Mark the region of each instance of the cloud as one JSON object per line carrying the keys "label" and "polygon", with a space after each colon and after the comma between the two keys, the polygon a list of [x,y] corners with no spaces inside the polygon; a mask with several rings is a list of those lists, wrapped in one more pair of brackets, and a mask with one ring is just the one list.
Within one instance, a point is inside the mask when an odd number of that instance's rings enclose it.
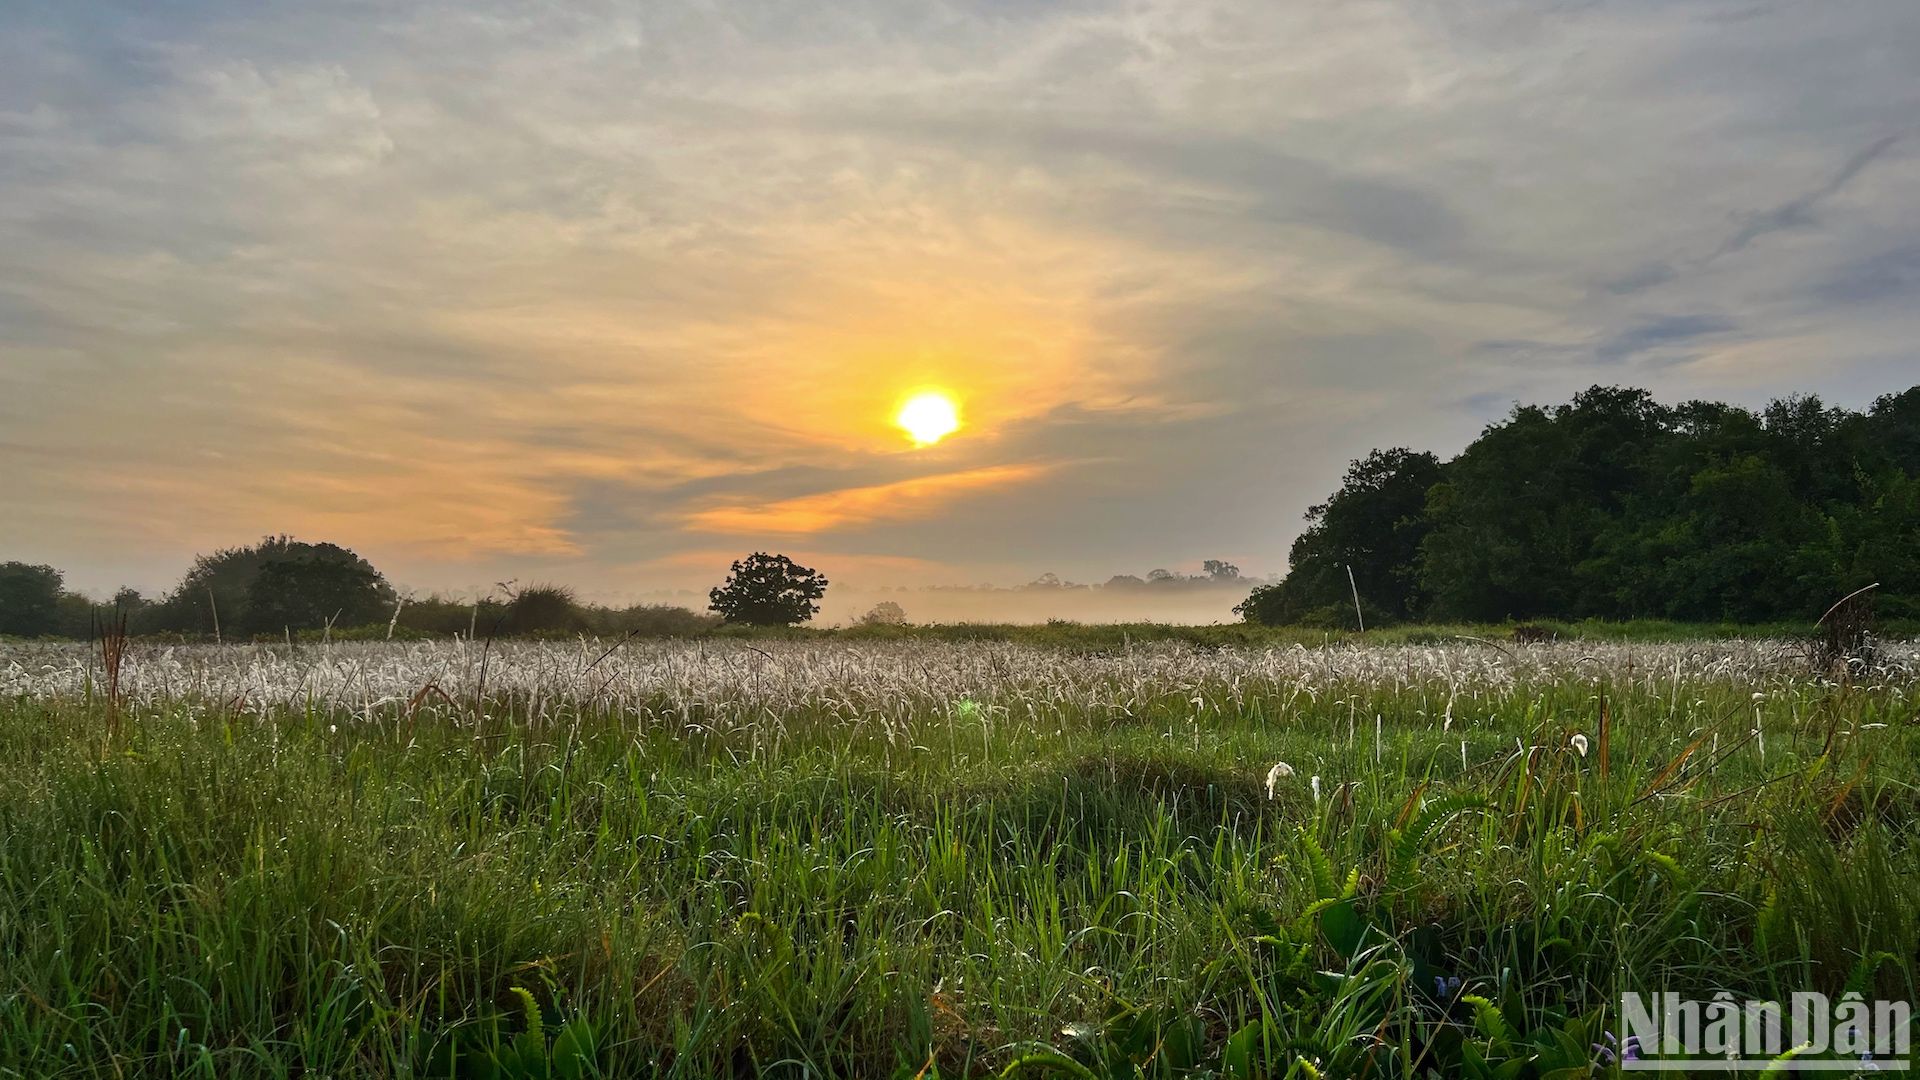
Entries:
{"label": "cloud", "polygon": [[1709,314],[1688,314],[1659,316],[1642,320],[1627,328],[1609,335],[1594,348],[1594,356],[1599,362],[1611,364],[1638,357],[1655,350],[1697,342],[1699,339],[1728,333],[1736,329],[1735,324],[1724,318]]}
{"label": "cloud", "polygon": [[718,505],[690,512],[685,520],[691,531],[751,536],[811,534],[876,522],[925,519],[951,509],[956,500],[1033,480],[1049,471],[1049,466],[1024,464],[995,466],[913,478],[892,483],[830,491],[755,505]]}
{"label": "cloud", "polygon": [[[1255,574],[1280,569],[1304,507],[1325,497],[1347,460],[1385,443],[1455,449],[1510,400],[1559,400],[1605,373],[1667,395],[1761,400],[1794,389],[1860,404],[1903,376],[1920,323],[1911,266],[1920,159],[1905,136],[1920,111],[1920,7],[1898,0],[1819,6],[1391,2],[1326,8],[1232,0],[1086,0],[1052,5],[751,2],[707,7],[422,2],[360,11],[208,1],[182,7],[15,5],[0,16],[0,506],[0,555],[56,562],[87,588],[167,585],[195,550],[288,528],[353,544],[419,588],[540,575],[594,588],[702,587],[717,549],[761,533],[913,581],[1025,580],[1046,569],[1083,580],[1224,554]],[[929,383],[962,397],[968,427],[927,454],[910,454],[887,420],[901,393]]]}
{"label": "cloud", "polygon": [[1831,303],[1849,306],[1884,302],[1911,303],[1920,293],[1920,241],[1850,261],[1837,268],[1817,285],[1818,295]]}
{"label": "cloud", "polygon": [[1889,135],[1875,141],[1850,156],[1826,183],[1767,210],[1750,215],[1742,225],[1714,254],[1715,258],[1739,251],[1760,237],[1771,233],[1790,229],[1810,227],[1816,223],[1815,211],[1819,204],[1835,196],[1898,141],[1898,136]]}

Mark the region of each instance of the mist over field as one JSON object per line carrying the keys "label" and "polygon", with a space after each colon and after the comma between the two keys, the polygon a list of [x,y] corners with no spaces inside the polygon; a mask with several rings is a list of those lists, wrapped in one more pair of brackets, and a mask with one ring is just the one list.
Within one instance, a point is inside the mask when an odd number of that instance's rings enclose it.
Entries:
{"label": "mist over field", "polygon": [[[834,626],[854,624],[881,602],[898,603],[907,621],[914,623],[985,623],[1036,624],[1058,619],[1092,623],[1151,622],[1200,625],[1241,621],[1233,609],[1261,579],[1243,579],[1230,582],[1185,582],[1140,586],[1072,585],[1049,587],[942,586],[914,587],[830,587],[813,625]],[[707,596],[688,589],[636,594],[635,601],[704,608]]]}

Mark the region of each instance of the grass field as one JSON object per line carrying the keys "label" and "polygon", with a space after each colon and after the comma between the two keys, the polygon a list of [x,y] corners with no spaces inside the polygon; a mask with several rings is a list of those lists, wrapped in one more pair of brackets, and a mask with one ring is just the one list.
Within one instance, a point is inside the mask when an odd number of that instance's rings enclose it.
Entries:
{"label": "grass field", "polygon": [[115,679],[85,646],[0,646],[0,1076],[818,1076],[1580,1076],[1602,1073],[1622,989],[1772,997],[1805,988],[1913,999],[1920,948],[1920,660],[1913,646],[1887,646],[1873,663],[1818,676],[1791,644],[1756,640],[1275,646],[1173,640],[957,641],[912,637],[673,642],[133,647]]}

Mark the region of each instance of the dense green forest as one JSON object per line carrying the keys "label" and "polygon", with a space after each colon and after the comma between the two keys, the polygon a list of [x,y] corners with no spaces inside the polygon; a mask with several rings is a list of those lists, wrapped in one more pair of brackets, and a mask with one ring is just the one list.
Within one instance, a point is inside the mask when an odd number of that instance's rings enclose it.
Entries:
{"label": "dense green forest", "polygon": [[1920,615],[1920,387],[1882,397],[1863,413],[1828,406],[1811,395],[1777,400],[1759,411],[1704,400],[1664,406],[1644,390],[1594,386],[1563,406],[1518,406],[1449,461],[1405,448],[1377,450],[1351,465],[1338,491],[1306,512],[1308,527],[1293,545],[1287,578],[1256,590],[1237,611],[1258,623],[1351,626],[1356,592],[1368,622],[1580,618],[1750,622],[1815,617],[1839,596],[1876,582],[1880,612],[1905,619]]}

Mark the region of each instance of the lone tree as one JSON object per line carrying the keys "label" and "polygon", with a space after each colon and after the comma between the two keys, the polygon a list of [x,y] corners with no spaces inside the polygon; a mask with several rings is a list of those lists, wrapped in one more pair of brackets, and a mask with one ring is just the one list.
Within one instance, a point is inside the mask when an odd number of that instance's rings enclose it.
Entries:
{"label": "lone tree", "polygon": [[748,558],[732,563],[729,575],[724,584],[710,591],[710,606],[725,622],[752,625],[790,625],[808,620],[819,611],[818,600],[823,596],[829,581],[815,570],[799,565],[786,556],[756,552]]}

